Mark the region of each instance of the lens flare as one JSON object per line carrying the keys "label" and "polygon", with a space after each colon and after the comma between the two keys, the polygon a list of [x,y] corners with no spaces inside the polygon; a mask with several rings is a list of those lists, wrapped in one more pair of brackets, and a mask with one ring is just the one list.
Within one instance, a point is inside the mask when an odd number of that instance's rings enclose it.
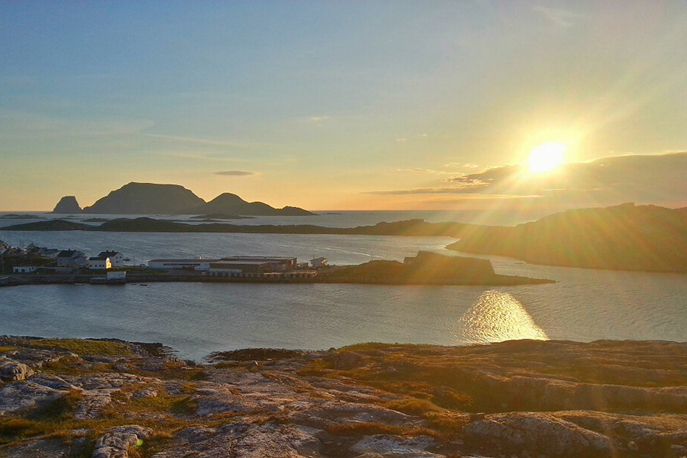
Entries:
{"label": "lens flare", "polygon": [[555,169],[564,162],[564,158],[567,147],[565,144],[559,143],[545,143],[534,148],[529,155],[528,161],[529,171],[536,174],[549,172]]}

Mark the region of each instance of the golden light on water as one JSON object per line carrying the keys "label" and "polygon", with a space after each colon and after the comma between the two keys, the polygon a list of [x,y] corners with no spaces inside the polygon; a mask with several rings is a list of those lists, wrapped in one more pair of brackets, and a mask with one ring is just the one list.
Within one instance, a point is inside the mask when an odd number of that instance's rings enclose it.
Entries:
{"label": "golden light on water", "polygon": [[522,305],[509,294],[492,291],[485,291],[477,301],[461,318],[458,325],[458,337],[472,343],[484,343],[523,339],[548,340],[548,336],[534,321]]}
{"label": "golden light on water", "polygon": [[565,153],[567,149],[567,145],[560,143],[544,143],[534,148],[530,153],[528,160],[529,171],[533,173],[544,173],[552,171],[564,162]]}

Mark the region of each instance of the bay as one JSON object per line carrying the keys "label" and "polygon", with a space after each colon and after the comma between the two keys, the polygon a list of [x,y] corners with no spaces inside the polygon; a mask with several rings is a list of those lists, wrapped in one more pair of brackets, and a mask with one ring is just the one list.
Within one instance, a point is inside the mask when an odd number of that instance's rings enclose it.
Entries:
{"label": "bay", "polygon": [[[58,337],[92,337],[161,342],[178,350],[182,358],[200,359],[212,351],[252,347],[320,349],[370,341],[456,345],[523,338],[578,340],[617,339],[687,341],[687,275],[604,271],[531,265],[507,258],[491,257],[497,273],[554,279],[556,284],[490,288],[486,287],[342,285],[167,284],[129,285],[121,287],[53,285],[0,288],[0,334]],[[339,236],[321,235],[118,233],[64,232],[1,232],[0,238],[14,246],[31,241],[41,246],[82,249],[90,256],[106,249],[116,249],[140,263],[156,257],[214,257],[230,255],[296,256],[302,261],[322,255],[335,264],[354,264],[376,259],[400,260],[422,249],[460,256],[443,248],[454,240],[440,237]]]}

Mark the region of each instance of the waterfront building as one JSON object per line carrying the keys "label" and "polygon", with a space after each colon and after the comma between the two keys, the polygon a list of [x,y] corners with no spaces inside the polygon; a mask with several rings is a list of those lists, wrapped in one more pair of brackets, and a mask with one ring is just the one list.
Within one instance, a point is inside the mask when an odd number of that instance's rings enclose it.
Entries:
{"label": "waterfront building", "polygon": [[83,252],[76,250],[62,250],[56,257],[58,267],[70,267],[70,268],[87,266],[88,261],[86,256]]}
{"label": "waterfront building", "polygon": [[103,251],[97,256],[100,258],[109,258],[112,267],[116,268],[120,267],[124,267],[124,257],[122,253],[114,251]]}
{"label": "waterfront building", "polygon": [[99,257],[93,257],[89,258],[88,265],[89,270],[105,270],[109,269],[113,267],[111,261],[110,257],[97,256]]}
{"label": "waterfront building", "polygon": [[220,261],[216,259],[155,259],[148,261],[148,268],[159,270],[173,270],[177,269],[188,270],[206,271],[210,269],[210,263]]}

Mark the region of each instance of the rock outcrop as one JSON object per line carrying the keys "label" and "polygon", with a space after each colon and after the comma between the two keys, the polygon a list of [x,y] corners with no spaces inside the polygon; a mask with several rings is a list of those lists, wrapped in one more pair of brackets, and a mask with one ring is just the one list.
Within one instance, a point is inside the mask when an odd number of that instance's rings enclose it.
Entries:
{"label": "rock outcrop", "polygon": [[52,213],[61,214],[77,214],[83,212],[77,201],[75,196],[66,196],[61,198],[57,205],[55,207]]}
{"label": "rock outcrop", "polygon": [[204,200],[197,196],[191,191],[179,185],[142,183],[131,182],[119,189],[111,192],[106,196],[98,200],[92,206],[83,208],[83,213],[100,214],[174,214],[188,208],[204,204]]}
{"label": "rock outcrop", "polygon": [[236,194],[228,193],[223,193],[212,200],[202,205],[185,209],[180,213],[191,214],[203,214],[210,213],[249,216],[309,216],[314,214],[301,208],[286,206],[280,210],[262,202],[247,202]]}
{"label": "rock outcrop", "polygon": [[[213,354],[211,365],[178,360],[157,346],[114,341],[91,341],[0,337],[0,456],[13,458],[62,456],[69,457],[121,458],[146,456],[155,458],[212,457],[397,457],[445,457],[450,456],[544,458],[583,457],[624,458],[681,457],[687,450],[687,394],[680,389],[687,384],[687,345],[663,342],[598,342],[592,343],[516,341],[486,346],[448,347],[370,344],[323,352],[248,350]],[[600,388],[590,393],[593,403],[574,395],[568,399],[569,408],[551,409],[555,400],[588,386]],[[642,392],[621,404],[617,397],[631,388]],[[672,392],[672,404],[661,401],[666,391]]]}

